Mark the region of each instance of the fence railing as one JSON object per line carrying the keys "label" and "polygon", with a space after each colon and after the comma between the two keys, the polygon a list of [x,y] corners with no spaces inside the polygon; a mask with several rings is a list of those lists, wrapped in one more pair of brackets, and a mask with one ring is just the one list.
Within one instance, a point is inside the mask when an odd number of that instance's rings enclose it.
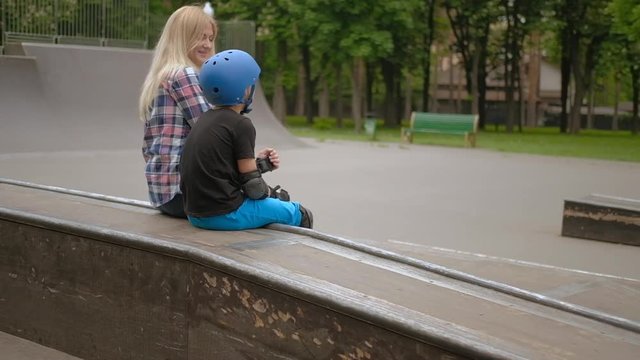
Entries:
{"label": "fence railing", "polygon": [[[1,0],[0,5],[0,34],[0,55],[2,46],[10,43],[31,42],[138,48],[151,48],[156,45],[152,41],[160,34],[152,33],[161,31],[161,27],[157,29],[151,29],[149,22],[150,16],[154,16],[154,22],[163,24],[166,18],[158,15],[149,15],[149,0]],[[255,55],[256,28],[253,21],[233,20],[235,21],[218,21],[219,30],[215,49],[220,50],[238,48]]]}
{"label": "fence railing", "polygon": [[149,8],[148,0],[2,0],[0,3],[2,39],[2,45],[12,42],[20,42],[24,41],[105,46],[119,46],[141,48],[148,48],[149,30]]}

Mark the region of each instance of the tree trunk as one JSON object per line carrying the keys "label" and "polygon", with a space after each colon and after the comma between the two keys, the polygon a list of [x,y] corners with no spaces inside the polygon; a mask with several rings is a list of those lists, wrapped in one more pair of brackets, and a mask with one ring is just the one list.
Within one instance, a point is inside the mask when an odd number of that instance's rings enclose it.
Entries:
{"label": "tree trunk", "polygon": [[365,64],[363,58],[356,58],[353,63],[353,67],[351,79],[352,79],[352,95],[351,99],[352,117],[354,121],[355,131],[360,134],[363,128],[363,98],[365,75]]}
{"label": "tree trunk", "polygon": [[320,77],[320,93],[318,99],[318,116],[322,118],[326,118],[330,116],[330,94],[329,87],[327,79],[325,75]]}
{"label": "tree trunk", "polygon": [[427,112],[429,111],[429,105],[430,95],[429,91],[430,87],[431,63],[431,49],[433,42],[435,30],[434,21],[435,0],[425,0],[427,28],[428,34],[425,34],[423,48],[424,53],[422,66],[423,74],[422,99],[422,111]]}
{"label": "tree trunk", "polygon": [[587,104],[588,108],[587,113],[587,129],[593,129],[594,125],[593,113],[594,111],[595,92],[593,86],[592,86],[588,88],[587,100]]}
{"label": "tree trunk", "polygon": [[455,53],[451,52],[449,58],[449,82],[448,86],[449,90],[449,112],[455,112],[454,84],[455,84],[453,59]]}
{"label": "tree trunk", "polygon": [[338,62],[335,66],[335,71],[336,79],[335,83],[336,89],[335,88],[336,100],[336,125],[339,129],[343,127],[343,108],[342,85],[342,64]]}
{"label": "tree trunk", "polygon": [[296,102],[295,111],[295,115],[300,116],[305,116],[305,107],[306,91],[305,85],[306,81],[305,80],[305,72],[304,68],[301,63],[298,67],[297,85]]}
{"label": "tree trunk", "polygon": [[431,102],[429,105],[428,110],[432,112],[438,112],[439,106],[438,100],[439,98],[438,94],[439,86],[438,84],[439,80],[439,67],[440,69],[439,63],[439,59],[437,55],[434,63],[433,76],[431,96]]}
{"label": "tree trunk", "polygon": [[405,76],[405,80],[404,84],[405,86],[404,99],[404,103],[402,119],[409,119],[411,115],[412,109],[413,87],[413,78],[408,71]]}
{"label": "tree trunk", "polygon": [[512,44],[513,57],[511,61],[511,78],[512,98],[513,96],[512,103],[511,116],[514,120],[518,127],[518,131],[522,132],[522,118],[519,109],[521,109],[520,103],[521,95],[521,86],[520,82],[521,78],[520,73],[521,69],[520,58],[520,50],[516,41],[515,40]]}
{"label": "tree trunk", "polygon": [[504,85],[506,109],[506,120],[505,124],[507,133],[512,133],[514,125],[514,94],[513,71],[515,54],[513,52],[513,47],[514,29],[512,9],[507,0],[502,1],[505,13],[506,26],[504,46],[504,56],[503,60],[504,74]]}
{"label": "tree trunk", "polygon": [[525,126],[526,116],[526,103],[524,95],[524,88],[522,79],[526,78],[525,77],[525,68],[524,63],[520,57],[519,62],[519,66],[517,85],[517,92],[518,96],[517,97],[519,112],[519,120],[518,124],[519,128],[519,132],[523,132],[523,126]]}
{"label": "tree trunk", "polygon": [[301,45],[302,61],[304,70],[305,96],[305,112],[308,125],[309,124],[313,124],[313,85],[311,75],[311,60],[310,47],[306,44]]}
{"label": "tree trunk", "polygon": [[487,87],[486,80],[486,72],[484,69],[484,61],[482,61],[482,68],[478,69],[477,90],[477,102],[475,110],[479,117],[479,125],[480,129],[484,129],[484,125],[486,120],[486,91]]}
{"label": "tree trunk", "polygon": [[528,70],[528,90],[527,113],[526,117],[527,121],[527,126],[533,127],[537,126],[537,108],[540,86],[540,68],[541,64],[540,59],[540,34],[536,31],[532,36],[532,49],[530,55]]}
{"label": "tree trunk", "polygon": [[381,62],[383,77],[385,85],[384,117],[384,123],[386,127],[394,127],[399,123],[398,104],[397,68],[395,64],[383,59]]}
{"label": "tree trunk", "polygon": [[633,135],[637,135],[640,128],[639,108],[640,98],[640,67],[637,63],[633,63],[631,67],[632,82],[633,94],[632,96],[633,100],[633,114],[631,127],[631,131]]}
{"label": "tree trunk", "polygon": [[456,79],[456,91],[455,112],[458,113],[462,113],[463,111],[462,107],[463,95],[463,76],[461,76],[461,71],[460,67],[457,67],[458,71],[458,75]]}
{"label": "tree trunk", "polygon": [[612,120],[612,129],[613,131],[617,131],[619,127],[619,109],[621,86],[620,78],[620,74],[616,71],[615,79],[615,83],[614,104],[614,112]]}
{"label": "tree trunk", "polygon": [[278,41],[278,65],[276,71],[275,77],[274,92],[272,100],[274,114],[284,125],[286,118],[287,109],[286,102],[285,89],[283,83],[283,73],[287,59],[286,46],[286,41]]}
{"label": "tree trunk", "polygon": [[373,63],[366,63],[366,97],[365,102],[367,105],[365,108],[368,113],[373,113],[375,110],[373,106],[374,105],[373,100],[373,95],[374,71],[374,67]]}
{"label": "tree trunk", "polygon": [[480,94],[479,83],[481,75],[479,69],[480,56],[480,52],[476,51],[473,57],[473,67],[471,78],[472,79],[471,84],[472,108],[472,114],[479,114],[480,108]]}
{"label": "tree trunk", "polygon": [[571,64],[574,86],[574,92],[569,121],[569,132],[573,134],[579,133],[581,125],[581,110],[585,92],[585,82],[582,63],[581,61],[580,38],[578,34],[572,34],[569,42],[570,44]]}
{"label": "tree trunk", "polygon": [[562,30],[561,39],[561,46],[562,50],[561,59],[561,105],[560,122],[559,124],[561,133],[566,133],[568,129],[568,115],[567,108],[569,97],[569,87],[571,72],[571,52],[569,42],[569,31],[566,25]]}
{"label": "tree trunk", "polygon": [[506,133],[513,133],[514,119],[513,115],[514,113],[513,109],[514,105],[514,93],[512,81],[512,71],[510,67],[512,66],[511,61],[509,58],[509,50],[505,51],[504,68],[504,80],[505,92],[506,114]]}

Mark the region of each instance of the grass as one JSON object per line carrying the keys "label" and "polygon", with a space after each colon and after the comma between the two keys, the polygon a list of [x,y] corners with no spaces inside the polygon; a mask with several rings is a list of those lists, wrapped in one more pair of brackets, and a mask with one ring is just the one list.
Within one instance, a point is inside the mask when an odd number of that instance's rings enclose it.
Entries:
{"label": "grass", "polygon": [[[640,135],[634,136],[628,131],[583,130],[577,135],[561,134],[558,128],[524,128],[522,132],[505,133],[504,128],[489,126],[487,130],[480,132],[477,136],[477,148],[506,152],[599,159],[635,162],[640,162]],[[364,132],[357,134],[354,130],[353,120],[345,119],[343,127],[337,128],[335,118],[315,118],[313,126],[308,125],[304,117],[298,116],[288,116],[286,125],[290,132],[299,137],[316,138],[319,142],[331,139],[351,141],[370,141],[394,143],[400,143],[400,128],[384,128],[381,121],[377,121],[376,139],[372,140],[370,135]],[[431,134],[414,134],[414,144],[459,147],[465,147],[463,136]]]}

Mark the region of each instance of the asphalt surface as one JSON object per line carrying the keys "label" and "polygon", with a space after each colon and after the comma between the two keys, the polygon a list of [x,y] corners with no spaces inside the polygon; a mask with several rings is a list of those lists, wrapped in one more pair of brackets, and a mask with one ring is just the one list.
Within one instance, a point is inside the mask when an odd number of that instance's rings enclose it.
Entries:
{"label": "asphalt surface", "polygon": [[[257,128],[259,146],[273,146],[280,150],[282,168],[264,177],[272,185],[280,184],[313,212],[317,230],[367,242],[390,249],[401,245],[422,248],[445,248],[624,277],[640,279],[640,247],[560,237],[563,200],[583,197],[592,193],[640,199],[640,164],[632,163],[511,154],[481,150],[409,145],[300,140],[288,135],[274,117],[262,97],[251,116]],[[25,47],[31,60],[6,58],[0,61],[0,74],[20,71],[31,80],[22,84],[19,74],[0,84],[0,94],[15,94],[0,103],[0,177],[145,200],[144,164],[141,155],[142,125],[135,117],[135,93],[139,88],[149,54],[122,51],[115,54],[104,49],[71,48],[65,51],[41,45],[31,45]],[[107,59],[112,66],[129,66],[137,70],[132,73],[93,71],[93,66],[80,71],[88,59]],[[16,108],[32,93],[34,106]],[[76,96],[57,94],[66,89],[75,89]],[[92,90],[94,86],[112,87],[111,91]],[[47,67],[41,63],[62,64],[66,66]],[[127,96],[117,95],[118,89],[126,89]],[[98,94],[103,101],[92,101]]]}

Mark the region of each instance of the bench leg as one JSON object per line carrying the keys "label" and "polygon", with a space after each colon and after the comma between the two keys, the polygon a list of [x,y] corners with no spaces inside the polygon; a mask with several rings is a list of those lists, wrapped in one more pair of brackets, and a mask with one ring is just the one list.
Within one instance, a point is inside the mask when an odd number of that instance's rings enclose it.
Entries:
{"label": "bench leg", "polygon": [[413,136],[412,132],[411,132],[406,129],[401,129],[401,140],[406,143],[412,143],[413,137]]}
{"label": "bench leg", "polygon": [[476,145],[476,140],[475,133],[469,133],[465,134],[465,144],[466,146],[475,147]]}

